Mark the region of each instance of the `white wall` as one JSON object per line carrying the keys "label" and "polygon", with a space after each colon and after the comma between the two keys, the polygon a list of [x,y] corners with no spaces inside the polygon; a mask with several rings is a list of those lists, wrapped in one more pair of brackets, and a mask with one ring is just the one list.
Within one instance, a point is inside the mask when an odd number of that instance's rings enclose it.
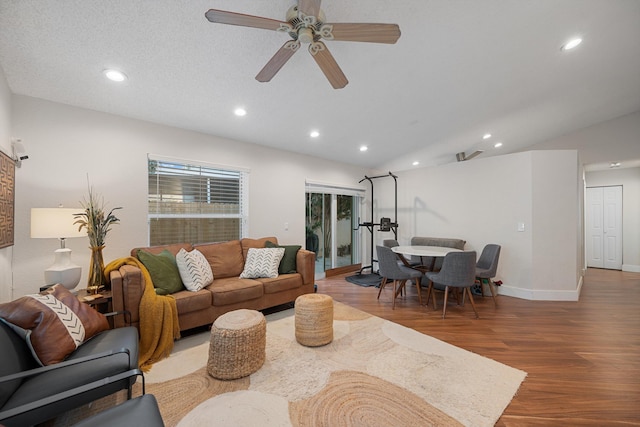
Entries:
{"label": "white wall", "polygon": [[640,179],[637,166],[640,161],[640,111],[633,113],[596,124],[591,126],[536,145],[532,149],[539,150],[576,149],[582,165],[602,167],[607,167],[610,162],[619,161],[625,164],[636,165],[629,170],[623,169],[615,171],[585,172],[586,186],[611,185],[624,185],[623,192],[623,271],[640,271],[640,189]]}
{"label": "white wall", "polygon": [[[123,206],[116,214],[121,219],[108,236],[104,253],[106,261],[128,255],[131,248],[147,244],[147,153],[241,167],[249,169],[249,235],[255,238],[274,234],[281,243],[305,244],[305,179],[353,187],[367,171],[361,168],[169,127],[87,110],[27,97],[14,95],[12,99],[12,133],[23,140],[29,158],[16,173],[16,229],[13,270],[13,298],[36,291],[42,282],[43,270],[53,262],[53,252],[58,246],[58,241],[46,239],[30,239],[29,234],[30,208],[35,207],[52,207],[62,204],[67,207],[77,207],[87,193],[87,173],[96,192],[104,196],[108,207]],[[74,262],[84,268],[80,286],[86,282],[89,259],[88,240],[82,239],[68,239],[67,246],[72,249]],[[288,232],[284,228],[285,222],[289,224]]]}
{"label": "white wall", "polygon": [[586,172],[586,183],[587,187],[607,186],[620,185],[623,187],[623,260],[622,271],[640,272],[640,168],[627,168],[625,169],[615,169],[600,171]]}
{"label": "white wall", "polygon": [[[580,213],[577,151],[544,151],[519,153],[408,171],[398,173],[398,241],[408,245],[412,236],[461,238],[467,241],[465,249],[480,252],[487,243],[501,244],[502,248],[497,278],[504,281],[499,293],[535,300],[578,300],[581,280],[578,250],[580,246],[579,220]],[[394,191],[392,178],[383,178],[375,181],[374,193],[375,219],[384,216],[393,217]],[[383,239],[392,237],[392,233],[376,232],[376,244],[381,244]],[[525,232],[518,232],[518,222],[525,225]]]}
{"label": "white wall", "polygon": [[[0,66],[0,150],[11,156],[11,128],[10,124],[11,96],[2,68]],[[0,302],[12,299],[11,298],[12,269],[11,267],[12,261],[13,247],[0,248]]]}

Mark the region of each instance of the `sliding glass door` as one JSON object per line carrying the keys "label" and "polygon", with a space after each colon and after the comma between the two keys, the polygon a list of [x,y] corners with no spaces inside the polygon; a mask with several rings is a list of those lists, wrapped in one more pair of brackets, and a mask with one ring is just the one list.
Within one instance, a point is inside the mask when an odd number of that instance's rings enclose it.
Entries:
{"label": "sliding glass door", "polygon": [[316,277],[323,277],[326,270],[347,266],[360,263],[360,256],[357,221],[359,214],[360,197],[352,194],[341,194],[333,187],[331,193],[323,192],[306,192],[306,249],[316,252]]}

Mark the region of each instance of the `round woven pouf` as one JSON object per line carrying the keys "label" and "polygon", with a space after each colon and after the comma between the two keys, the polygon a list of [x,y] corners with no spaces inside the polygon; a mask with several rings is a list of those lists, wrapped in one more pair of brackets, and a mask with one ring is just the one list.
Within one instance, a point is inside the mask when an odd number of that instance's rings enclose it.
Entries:
{"label": "round woven pouf", "polygon": [[305,346],[313,347],[325,345],[329,343],[333,340],[333,300],[329,295],[317,294],[304,294],[297,298],[295,302],[295,332],[296,340],[301,344]]}
{"label": "round woven pouf", "polygon": [[207,368],[209,375],[217,379],[226,380],[238,379],[249,375],[257,371],[264,364],[266,344],[266,322],[262,313],[254,310],[241,309],[226,313],[216,319],[212,326]]}

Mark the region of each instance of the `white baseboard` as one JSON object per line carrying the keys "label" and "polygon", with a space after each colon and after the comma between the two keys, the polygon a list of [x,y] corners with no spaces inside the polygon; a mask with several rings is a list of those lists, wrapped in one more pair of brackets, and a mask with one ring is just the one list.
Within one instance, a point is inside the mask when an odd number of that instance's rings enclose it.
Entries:
{"label": "white baseboard", "polygon": [[629,272],[635,272],[640,273],[640,265],[623,264],[622,267],[622,271]]}
{"label": "white baseboard", "polygon": [[499,295],[509,296],[527,300],[546,301],[578,301],[583,283],[583,277],[581,276],[575,290],[557,290],[547,289],[535,290],[519,288],[506,285],[497,286]]}

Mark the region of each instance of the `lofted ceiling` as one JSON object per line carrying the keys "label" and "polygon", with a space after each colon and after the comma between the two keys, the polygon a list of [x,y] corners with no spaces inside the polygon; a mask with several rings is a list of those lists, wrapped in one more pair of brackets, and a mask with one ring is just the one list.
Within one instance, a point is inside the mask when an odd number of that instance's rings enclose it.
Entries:
{"label": "lofted ceiling", "polygon": [[[456,153],[483,150],[482,157],[513,152],[584,127],[640,110],[640,0],[408,0],[394,3],[384,0],[322,0],[327,22],[397,23],[403,33],[395,45],[334,41],[325,42],[350,82],[344,89],[334,90],[304,48],[290,59],[270,83],[259,83],[254,77],[287,39],[286,33],[211,23],[203,15],[212,8],[283,20],[294,0],[67,0],[0,0],[0,64],[13,93],[149,121],[381,170],[407,170],[416,160],[423,166],[456,162]],[[101,72],[107,68],[121,69],[130,78],[120,85],[105,80]],[[562,44],[575,35],[583,38],[583,43],[572,51],[561,51]],[[236,118],[233,110],[242,105],[248,115]],[[308,136],[313,128],[320,132],[318,139]],[[504,143],[500,149],[492,148],[496,142]],[[483,141],[485,132],[494,136]]]}

